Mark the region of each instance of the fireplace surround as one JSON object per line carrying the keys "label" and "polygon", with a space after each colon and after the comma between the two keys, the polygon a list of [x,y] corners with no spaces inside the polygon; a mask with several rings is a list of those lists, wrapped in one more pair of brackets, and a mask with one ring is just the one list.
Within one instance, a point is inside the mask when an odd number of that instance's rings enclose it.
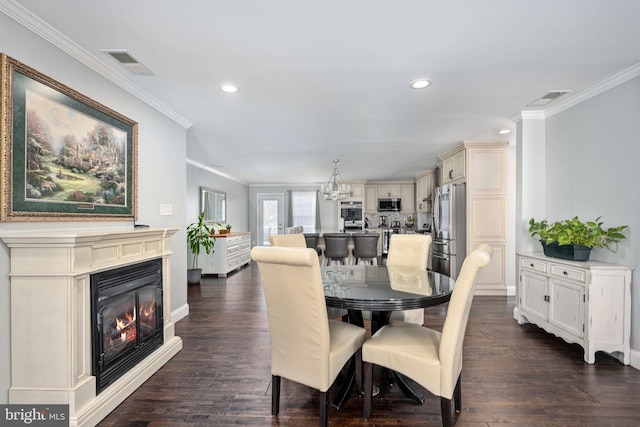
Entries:
{"label": "fireplace surround", "polygon": [[[178,229],[142,229],[138,230],[112,230],[77,232],[5,233],[0,238],[10,248],[11,312],[11,386],[9,392],[9,403],[22,404],[69,404],[69,426],[94,426],[168,361],[182,348],[182,340],[175,335],[171,314],[171,238]],[[162,320],[160,324],[162,343],[118,378],[113,380],[98,393],[92,358],[91,283],[92,275],[157,259],[161,264],[161,277]]]}

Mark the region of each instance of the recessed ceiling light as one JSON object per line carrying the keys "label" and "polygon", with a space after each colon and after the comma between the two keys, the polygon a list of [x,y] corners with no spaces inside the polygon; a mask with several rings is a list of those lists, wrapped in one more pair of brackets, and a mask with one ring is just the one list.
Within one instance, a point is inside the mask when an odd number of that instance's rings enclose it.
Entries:
{"label": "recessed ceiling light", "polygon": [[221,90],[227,93],[236,93],[240,90],[235,86],[230,84],[225,84],[221,86]]}
{"label": "recessed ceiling light", "polygon": [[497,134],[504,135],[511,133],[511,130],[507,129],[503,129],[497,132],[499,133]]}
{"label": "recessed ceiling light", "polygon": [[431,83],[432,82],[426,79],[417,79],[419,80],[415,80],[411,83],[410,87],[414,89],[422,89],[428,87]]}

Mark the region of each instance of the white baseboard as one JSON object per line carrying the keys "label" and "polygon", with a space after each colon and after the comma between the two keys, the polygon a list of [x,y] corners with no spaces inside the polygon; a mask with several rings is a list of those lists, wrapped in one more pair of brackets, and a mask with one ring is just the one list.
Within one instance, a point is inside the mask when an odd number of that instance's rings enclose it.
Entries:
{"label": "white baseboard", "polygon": [[631,348],[630,355],[630,366],[638,370],[640,370],[640,351],[632,349]]}
{"label": "white baseboard", "polygon": [[188,316],[189,312],[189,307],[188,303],[185,303],[185,304],[179,307],[171,312],[171,321],[174,323],[178,322],[178,321],[187,316]]}

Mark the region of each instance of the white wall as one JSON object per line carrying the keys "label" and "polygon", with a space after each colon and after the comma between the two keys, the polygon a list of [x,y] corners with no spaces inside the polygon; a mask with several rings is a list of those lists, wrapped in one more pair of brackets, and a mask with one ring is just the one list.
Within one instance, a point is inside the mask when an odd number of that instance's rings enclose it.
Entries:
{"label": "white wall", "polygon": [[638,164],[640,157],[640,76],[627,82],[547,119],[546,126],[546,216],[552,220],[568,218],[578,215],[582,220],[592,220],[601,215],[605,227],[628,225],[627,238],[621,242],[618,253],[613,253],[603,249],[594,249],[591,255],[592,259],[628,265],[634,267],[632,282],[631,348],[640,351],[640,287],[638,283],[638,268],[640,264],[640,214],[640,192],[637,187],[640,180],[640,168]]}
{"label": "white wall", "polygon": [[[138,122],[139,127],[138,142],[139,157],[138,168],[138,222],[161,228],[180,228],[173,239],[172,271],[171,275],[172,287],[171,303],[174,312],[187,305],[186,288],[186,277],[187,259],[185,227],[186,219],[186,129],[158,112],[14,21],[0,12],[0,51],[28,65],[46,75]],[[8,390],[10,386],[10,315],[9,249],[0,243],[0,404],[8,402]],[[0,223],[0,232],[23,230],[71,230],[97,228],[131,228],[134,224],[127,222],[79,222]],[[173,216],[160,216],[160,204],[171,204],[173,209]]]}

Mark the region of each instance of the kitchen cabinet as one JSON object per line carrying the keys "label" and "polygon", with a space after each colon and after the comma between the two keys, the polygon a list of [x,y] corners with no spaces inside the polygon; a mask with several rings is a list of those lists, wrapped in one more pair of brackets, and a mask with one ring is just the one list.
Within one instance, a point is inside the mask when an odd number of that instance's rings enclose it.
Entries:
{"label": "kitchen cabinet", "polygon": [[360,182],[344,182],[350,186],[350,195],[343,200],[347,201],[358,201],[363,202],[365,199],[365,191],[364,187],[365,187],[364,181]]}
{"label": "kitchen cabinet", "polygon": [[378,184],[377,195],[378,193],[378,198],[401,198],[400,186],[399,184],[391,183],[386,183],[384,184]]}
{"label": "kitchen cabinet", "polygon": [[440,173],[441,172],[440,182],[444,184],[452,182],[464,182],[464,178],[466,177],[466,152],[463,146],[462,147],[458,146],[453,150],[446,153],[440,157],[441,163]]}
{"label": "kitchen cabinet", "polygon": [[430,170],[422,173],[416,176],[416,197],[415,197],[417,212],[432,212],[432,195],[435,184],[435,171]]}
{"label": "kitchen cabinet", "polygon": [[[515,265],[514,250],[508,250],[507,233],[508,193],[506,181],[507,171],[506,144],[502,142],[474,142],[464,141],[439,157],[443,174],[442,182],[466,183],[466,201],[467,207],[466,218],[467,234],[466,245],[468,254],[483,242],[489,245],[494,249],[491,263],[480,271],[476,280],[476,295],[507,295],[507,266]],[[455,179],[446,178],[450,176]]]}
{"label": "kitchen cabinet", "polygon": [[415,187],[413,182],[381,182],[377,183],[365,184],[364,189],[365,195],[364,200],[365,212],[369,213],[373,213],[377,212],[378,204],[377,202],[379,198],[400,198],[401,200],[403,213],[415,213]]}
{"label": "kitchen cabinet", "polygon": [[517,316],[518,324],[532,323],[570,343],[577,343],[585,349],[584,361],[592,365],[595,361],[595,351],[603,351],[615,354],[624,365],[630,364],[630,352],[631,268],[624,266],[595,261],[579,262],[550,258],[541,253],[523,253],[518,255],[519,281],[518,285]]}
{"label": "kitchen cabinet", "polygon": [[229,273],[251,262],[250,253],[251,245],[249,232],[234,232],[226,235],[216,236],[215,252],[212,254],[200,253],[198,260],[198,265],[203,269],[202,274],[217,274],[225,278]]}
{"label": "kitchen cabinet", "polygon": [[413,183],[408,184],[400,184],[400,195],[401,201],[402,213],[415,213],[415,187]]}
{"label": "kitchen cabinet", "polygon": [[377,185],[365,185],[365,193],[364,208],[365,212],[369,213],[373,213],[377,212]]}

